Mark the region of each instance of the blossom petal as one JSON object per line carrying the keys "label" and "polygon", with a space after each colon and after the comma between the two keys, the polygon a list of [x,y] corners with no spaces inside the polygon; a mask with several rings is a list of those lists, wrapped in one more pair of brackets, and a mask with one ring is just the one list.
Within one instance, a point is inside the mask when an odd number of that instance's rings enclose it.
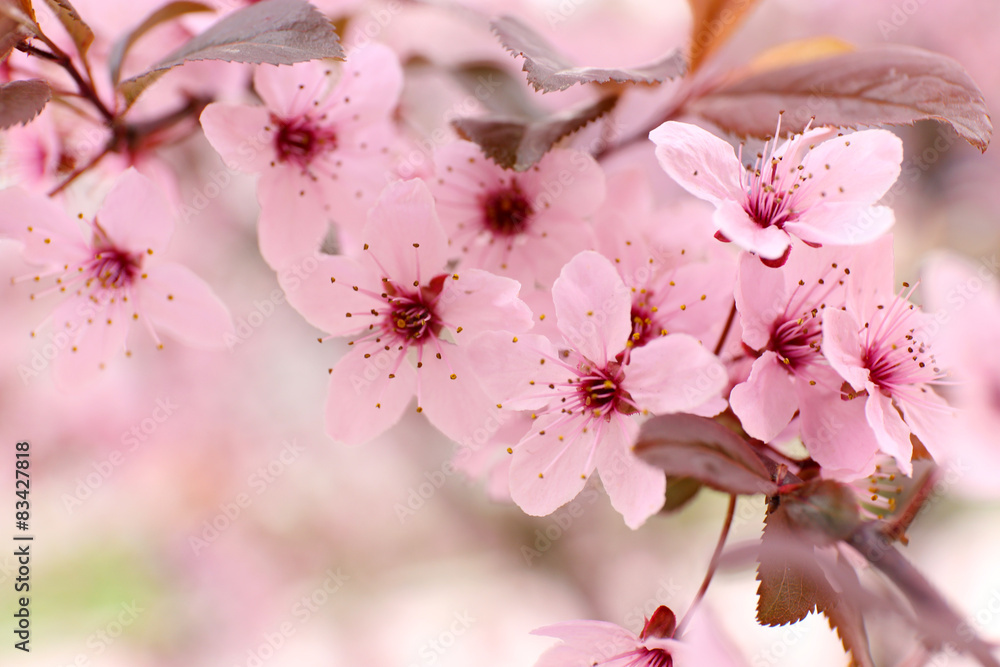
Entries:
{"label": "blossom petal", "polygon": [[272,268],[279,270],[317,251],[328,230],[328,219],[320,186],[306,173],[293,166],[279,165],[264,172],[258,182],[257,193],[261,208],[258,226],[259,244],[262,257]]}
{"label": "blossom petal", "polygon": [[[818,144],[805,154],[801,160],[802,172],[811,176],[803,181],[796,194],[796,199],[818,202],[852,202],[867,205],[873,204],[883,197],[896,181],[900,173],[903,156],[903,142],[889,130],[871,129],[833,138]],[[857,165],[865,165],[862,170]]]}
{"label": "blossom petal", "polygon": [[711,415],[717,414],[725,406],[716,400],[728,382],[728,374],[719,359],[694,338],[686,334],[671,334],[653,340],[643,346],[632,350],[622,387],[630,394],[640,408],[658,414],[681,412],[693,412],[704,414],[697,408],[710,404],[715,411]]}
{"label": "blossom petal", "polygon": [[479,269],[467,269],[454,274],[458,279],[446,279],[436,310],[438,316],[454,328],[461,327],[462,331],[455,334],[455,341],[461,344],[482,331],[503,330],[519,333],[532,327],[532,315],[530,309],[518,296],[520,284],[513,279],[500,277]]}
{"label": "blossom petal", "polygon": [[862,357],[863,352],[859,334],[859,327],[850,313],[834,308],[828,308],[823,311],[822,320],[823,339],[822,346],[823,353],[833,369],[857,391],[861,391],[868,381],[869,373],[864,365]]}
{"label": "blossom petal", "polygon": [[26,261],[35,264],[75,264],[90,258],[92,250],[86,242],[79,226],[55,201],[40,195],[34,195],[18,186],[13,186],[0,191],[0,236],[19,241],[24,244],[23,256]]}
{"label": "blossom petal", "polygon": [[478,380],[463,348],[450,344],[442,344],[439,360],[429,347],[425,347],[422,357],[422,366],[418,371],[418,403],[430,422],[439,430],[454,441],[463,443],[471,440],[477,431],[487,429],[496,422],[496,411]]}
{"label": "blossom petal", "polygon": [[53,374],[55,382],[62,389],[76,389],[93,381],[111,358],[123,352],[131,318],[131,309],[120,299],[91,301],[85,297],[69,299],[60,304],[53,313],[53,326],[56,331],[66,331],[71,339],[54,360]]}
{"label": "blossom petal", "polygon": [[279,272],[279,282],[289,303],[312,325],[334,336],[346,336],[367,328],[372,324],[371,310],[386,306],[384,301],[373,297],[371,292],[382,289],[380,283],[369,267],[350,257],[324,255],[317,258],[310,257]]}
{"label": "blossom petal", "polygon": [[147,317],[158,328],[162,328],[185,344],[203,347],[220,347],[226,344],[227,336],[233,333],[233,324],[226,308],[207,283],[186,267],[179,264],[165,263],[148,268],[146,279],[140,281],[136,290],[136,308],[141,315]]}
{"label": "blossom petal", "polygon": [[220,156],[227,167],[251,173],[262,173],[275,156],[273,145],[273,135],[265,129],[269,122],[269,113],[265,107],[232,104],[216,102],[208,105],[200,116],[202,128],[208,141]]}
{"label": "blossom petal", "polygon": [[[817,378],[817,385],[799,384],[799,398],[801,438],[811,457],[819,463],[825,477],[851,481],[868,476],[874,471],[879,444],[874,431],[868,422],[865,406],[866,400],[862,397],[844,401],[836,387],[837,377],[832,377],[825,380]],[[829,375],[834,375],[832,371],[826,370]]]}
{"label": "blossom petal", "polygon": [[326,408],[326,431],[333,439],[349,444],[360,444],[370,441],[385,432],[399,420],[414,394],[416,386],[416,372],[403,353],[385,350],[376,344],[363,347],[357,346],[342,357],[331,373]]}
{"label": "blossom petal", "polygon": [[617,652],[637,647],[638,643],[637,637],[627,630],[615,624],[609,622],[589,620],[580,620],[557,623],[532,630],[530,634],[557,638],[583,651],[592,651],[606,648],[616,652],[609,654],[614,656]]}
{"label": "blossom petal", "polygon": [[720,203],[713,216],[713,221],[723,235],[731,241],[765,259],[778,259],[783,255],[791,243],[787,233],[775,226],[762,227],[752,220],[739,202],[731,200]]}
{"label": "blossom petal", "polygon": [[599,443],[596,451],[597,467],[602,483],[610,498],[612,506],[622,515],[628,528],[636,529],[663,506],[666,487],[666,477],[662,470],[649,465],[636,457],[631,450],[638,433],[638,426],[633,418],[618,415],[605,425],[598,434]]}
{"label": "blossom petal", "polygon": [[740,171],[742,167],[732,147],[726,142],[707,131],[694,125],[675,121],[670,121],[661,125],[650,133],[649,137],[656,146],[656,156],[662,168],[682,187],[695,196],[718,205],[725,200],[744,200],[745,193],[740,183]]}
{"label": "blossom petal", "polygon": [[313,102],[326,94],[334,82],[334,72],[329,63],[321,60],[313,60],[286,66],[278,66],[267,64],[258,65],[255,70],[253,80],[255,90],[268,108],[282,118],[287,119],[303,115],[313,109]]}
{"label": "blossom petal", "polygon": [[353,124],[370,124],[374,121],[385,121],[398,104],[403,85],[403,72],[396,53],[389,47],[376,43],[371,43],[363,48],[353,50],[344,62],[340,79],[329,97],[330,106],[326,109],[329,120],[339,127],[348,127]]}
{"label": "blossom petal", "polygon": [[875,385],[868,383],[869,396],[865,404],[866,415],[869,424],[874,432],[882,452],[894,458],[901,472],[907,475],[912,474],[912,445],[910,441],[910,431],[899,412],[893,404],[892,399],[881,392]]}
{"label": "blossom petal", "polygon": [[368,256],[379,268],[380,274],[403,286],[426,282],[444,271],[447,260],[447,239],[436,214],[434,200],[425,183],[418,178],[407,181],[400,181],[387,186],[370,212],[363,234]]}
{"label": "blossom petal", "polygon": [[631,331],[631,299],[628,291],[614,267],[605,257],[593,251],[585,251],[573,258],[562,270],[552,289],[559,329],[568,341],[585,357],[601,366],[623,349]]}
{"label": "blossom petal", "polygon": [[807,242],[817,244],[852,245],[866,244],[882,236],[893,226],[895,219],[892,209],[882,206],[861,207],[852,203],[831,203],[822,204],[810,209],[808,217],[804,217],[799,221],[789,222],[784,225],[785,229]]}
{"label": "blossom petal", "polygon": [[960,428],[954,409],[940,396],[927,386],[913,389],[914,399],[908,400],[904,398],[899,401],[906,424],[935,460],[940,463],[951,460],[954,456],[954,435]]}
{"label": "blossom petal", "polygon": [[774,351],[766,351],[761,357],[754,361],[750,375],[747,381],[734,387],[730,395],[730,405],[738,417],[744,430],[751,436],[764,442],[770,442],[788,425],[798,408],[798,395],[793,377]]}
{"label": "blossom petal", "polygon": [[735,291],[735,299],[743,332],[743,341],[756,350],[763,350],[769,342],[775,322],[784,312],[789,299],[784,283],[783,272],[767,267],[757,258],[747,253],[742,253],[740,257],[739,268]]}
{"label": "blossom petal", "polygon": [[548,215],[568,215],[578,219],[594,214],[604,200],[606,195],[606,180],[603,170],[593,157],[583,152],[563,149],[557,149],[547,152],[536,166],[518,178],[538,218]]}
{"label": "blossom petal", "polygon": [[96,220],[119,249],[152,254],[161,252],[165,249],[174,229],[174,222],[170,206],[163,192],[152,180],[130,167],[118,177],[98,213]]}
{"label": "blossom petal", "polygon": [[546,516],[577,496],[586,483],[586,477],[593,471],[595,463],[592,451],[596,445],[594,429],[584,427],[585,418],[569,418],[559,413],[540,416],[532,425],[531,432],[515,447],[510,472],[511,499],[526,513],[533,516]]}
{"label": "blossom petal", "polygon": [[[484,332],[468,343],[470,364],[478,375],[492,402],[503,405],[504,409],[523,410],[539,409],[555,400],[545,386],[551,382],[564,381],[565,371],[557,365],[558,353],[554,345],[544,336],[528,334],[515,336],[508,332]],[[541,360],[549,360],[544,365]]]}

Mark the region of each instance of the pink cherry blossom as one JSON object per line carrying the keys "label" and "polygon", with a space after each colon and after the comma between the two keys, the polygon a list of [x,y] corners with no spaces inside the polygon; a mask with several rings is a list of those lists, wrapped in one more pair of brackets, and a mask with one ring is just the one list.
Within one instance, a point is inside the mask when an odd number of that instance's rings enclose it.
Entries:
{"label": "pink cherry blossom", "polygon": [[432,196],[423,181],[416,179],[388,185],[371,212],[363,233],[364,243],[360,259],[344,256],[321,258],[320,269],[307,276],[298,290],[288,289],[290,302],[313,324],[333,336],[355,336],[351,349],[332,370],[326,412],[327,432],[332,438],[352,444],[372,440],[399,420],[414,394],[418,407],[439,430],[460,443],[489,421],[491,405],[468,362],[464,342],[478,333],[503,328],[523,331],[531,326],[531,312],[517,297],[519,283],[473,268],[456,274],[448,270],[447,242],[437,217]]}
{"label": "pink cherry blossom", "polygon": [[902,472],[910,475],[912,450],[911,435],[916,436],[934,459],[946,459],[950,438],[948,434],[955,424],[953,409],[932,388],[944,380],[945,373],[931,352],[929,340],[933,328],[930,318],[908,300],[913,288],[897,293],[893,289],[891,236],[877,242],[882,246],[884,261],[862,264],[852,273],[845,310],[827,309],[822,314],[823,335],[822,350],[830,364],[847,384],[846,399],[864,402],[866,419],[853,422],[853,428],[871,428],[882,452],[893,457]]}
{"label": "pink cherry blossom", "polygon": [[[632,295],[630,347],[642,346],[654,338],[672,333],[687,333],[704,342],[708,338],[717,339],[732,303],[734,267],[728,252],[719,257],[702,259],[697,257],[697,237],[685,234],[673,236],[688,221],[675,219],[666,211],[653,212],[648,182],[637,169],[616,173],[608,178],[608,198],[595,217],[599,251],[611,260]],[[692,240],[695,252],[690,252],[686,244]]]}
{"label": "pink cherry blossom", "polygon": [[564,622],[536,629],[531,633],[560,639],[561,643],[551,648],[536,662],[535,667],[698,667],[710,665],[714,667],[739,667],[747,664],[735,652],[726,640],[703,615],[696,615],[688,630],[681,638],[675,638],[676,620],[672,610],[660,605],[646,621],[642,630],[638,635],[612,623],[600,621],[584,620]]}
{"label": "pink cherry blossom", "polygon": [[881,261],[867,248],[826,247],[814,249],[796,244],[786,264],[776,269],[767,267],[746,252],[741,258],[735,295],[742,326],[744,347],[755,357],[749,378],[734,387],[730,395],[730,405],[748,434],[767,443],[778,438],[797,414],[801,439],[812,457],[819,462],[828,476],[854,478],[871,473],[878,445],[870,429],[853,427],[863,412],[860,403],[841,400],[842,379],[830,367],[821,351],[822,333],[821,321],[824,310],[843,308],[846,298],[845,282],[852,274],[852,268],[869,261]]}
{"label": "pink cherry blossom", "polygon": [[810,129],[779,144],[766,144],[753,165],[743,163],[742,148],[737,156],[729,144],[697,126],[670,120],[652,131],[649,138],[656,144],[656,154],[663,169],[688,192],[717,206],[713,220],[721,239],[732,241],[776,266],[786,260],[792,236],[814,245],[828,244],[851,245],[868,243],[883,234],[895,222],[891,209],[874,205],[899,177],[903,146],[898,138],[886,130],[867,130],[844,135],[827,128]]}
{"label": "pink cherry blossom", "polygon": [[163,345],[155,329],[162,329],[187,344],[220,348],[232,328],[228,312],[206,283],[183,265],[158,261],[173,231],[173,220],[163,193],[147,178],[130,167],[117,180],[94,219],[83,222],[86,232],[52,200],[28,193],[17,186],[0,191],[0,234],[24,243],[23,257],[29,263],[45,267],[40,273],[26,278],[38,283],[55,276],[54,285],[31,295],[31,299],[52,293],[68,295],[48,319],[55,328],[69,333],[67,347],[55,359],[55,377],[62,386],[79,385],[93,378],[114,355],[124,350],[129,356],[126,341],[131,324],[141,323],[159,348]]}
{"label": "pink cherry blossom", "polygon": [[254,75],[254,85],[266,106],[250,106],[216,102],[207,107],[200,118],[207,138],[228,164],[247,172],[262,174],[256,188],[260,204],[259,237],[262,255],[275,269],[318,249],[328,230],[328,221],[337,221],[343,242],[356,240],[366,214],[392,171],[388,149],[394,132],[390,116],[396,106],[402,86],[402,71],[394,53],[383,45],[373,44],[349,54],[342,68],[324,61],[311,61],[287,67],[259,66]]}
{"label": "pink cherry blossom", "polygon": [[656,338],[624,357],[632,331],[630,294],[609,260],[594,251],[584,251],[567,263],[554,285],[553,294],[558,325],[566,341],[559,348],[540,335],[485,334],[477,339],[473,355],[488,392],[506,409],[532,410],[533,427],[511,451],[510,487],[513,500],[528,514],[547,515],[577,496],[596,467],[615,508],[622,514],[627,525],[635,529],[663,505],[665,482],[663,472],[642,462],[630,452],[638,431],[637,415],[686,411],[714,415],[725,407],[719,393],[726,382],[726,373],[719,360],[690,335],[676,334]]}
{"label": "pink cherry blossom", "polygon": [[558,274],[559,268],[579,251],[595,247],[589,218],[604,199],[605,188],[603,172],[593,158],[582,152],[557,149],[550,152],[526,172],[505,170],[485,157],[477,146],[469,142],[455,142],[440,149],[435,156],[437,178],[434,190],[443,223],[454,253],[462,253],[463,264],[516,278],[529,288],[537,281],[547,287]]}

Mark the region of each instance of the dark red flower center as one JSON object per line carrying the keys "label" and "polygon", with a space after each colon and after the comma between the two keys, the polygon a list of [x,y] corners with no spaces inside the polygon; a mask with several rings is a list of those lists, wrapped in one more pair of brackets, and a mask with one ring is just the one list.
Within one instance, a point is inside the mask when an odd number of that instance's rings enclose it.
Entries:
{"label": "dark red flower center", "polygon": [[528,225],[533,214],[533,209],[527,198],[520,189],[515,181],[510,187],[490,193],[483,202],[484,214],[484,221],[487,228],[495,234],[506,236],[513,236],[524,232]]}
{"label": "dark red flower center", "polygon": [[308,116],[287,120],[278,118],[272,115],[272,122],[278,127],[274,140],[275,151],[280,162],[291,162],[303,167],[307,166],[317,155],[336,149],[337,145],[337,135],[330,129],[319,126]]}
{"label": "dark red flower center", "polygon": [[117,249],[111,246],[98,248],[95,253],[92,263],[92,274],[100,283],[102,287],[109,289],[116,289],[129,286],[140,271],[141,263],[141,257]]}
{"label": "dark red flower center", "polygon": [[632,331],[628,341],[628,346],[633,348],[643,346],[654,338],[663,335],[663,331],[654,321],[654,310],[647,304],[649,295],[643,295],[643,303],[633,303],[631,310]]}
{"label": "dark red flower center", "polygon": [[791,370],[798,370],[818,359],[820,354],[821,331],[816,314],[807,314],[797,320],[788,320],[777,325],[771,337],[771,347]]}
{"label": "dark red flower center", "polygon": [[578,400],[584,410],[591,411],[595,417],[608,416],[613,412],[619,412],[626,415],[638,412],[632,405],[632,398],[621,386],[624,376],[621,366],[618,362],[610,362],[605,369],[585,369],[589,371],[578,379]]}

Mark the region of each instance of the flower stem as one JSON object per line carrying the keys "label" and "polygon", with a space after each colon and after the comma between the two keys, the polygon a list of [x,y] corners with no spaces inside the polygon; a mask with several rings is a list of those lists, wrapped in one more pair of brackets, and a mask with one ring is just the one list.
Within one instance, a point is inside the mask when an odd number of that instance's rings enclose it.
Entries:
{"label": "flower stem", "polygon": [[706,593],[713,578],[717,567],[734,518],[737,495],[730,496],[727,512],[716,546],[703,581],[692,602],[676,629],[674,636],[679,638],[690,621],[694,612]]}
{"label": "flower stem", "polygon": [[724,347],[725,343],[734,321],[737,310],[735,299],[734,300],[723,330],[717,343],[713,353],[717,356],[719,355]]}

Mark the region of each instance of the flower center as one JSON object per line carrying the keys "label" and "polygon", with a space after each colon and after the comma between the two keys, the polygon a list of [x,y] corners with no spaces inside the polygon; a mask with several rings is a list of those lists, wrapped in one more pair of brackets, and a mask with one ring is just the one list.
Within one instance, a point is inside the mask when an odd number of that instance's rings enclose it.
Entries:
{"label": "flower center", "polygon": [[337,138],[336,133],[329,129],[316,125],[309,116],[302,117],[289,120],[278,118],[272,114],[271,120],[278,128],[274,140],[275,151],[280,162],[291,162],[302,167],[307,167],[317,155],[337,149]]}
{"label": "flower center", "polygon": [[99,247],[96,251],[91,266],[92,276],[98,280],[103,288],[110,289],[117,289],[130,286],[140,269],[141,257],[130,254],[109,246],[110,247]]}
{"label": "flower center", "polygon": [[650,649],[644,647],[636,652],[640,654],[632,664],[641,665],[644,667],[673,667],[673,662],[672,657],[666,650],[658,648]]}
{"label": "flower center", "polygon": [[484,222],[487,228],[495,234],[506,236],[514,236],[525,231],[533,214],[532,206],[515,181],[510,187],[490,193],[483,202],[484,214]]}
{"label": "flower center", "polygon": [[432,338],[440,335],[443,324],[436,315],[434,305],[442,290],[447,276],[443,274],[438,276],[425,285],[416,290],[404,289],[392,281],[384,281],[386,291],[382,296],[386,299],[389,310],[383,317],[381,328],[382,334],[395,340],[400,346],[421,345]]}
{"label": "flower center", "polygon": [[887,307],[878,306],[881,316],[866,324],[863,362],[873,383],[890,394],[908,385],[934,383],[944,376],[927,344],[919,340],[915,333],[921,323],[913,305],[908,302],[907,295],[898,297]]}
{"label": "flower center", "polygon": [[632,330],[627,343],[629,348],[641,347],[654,338],[665,334],[664,330],[656,325],[653,320],[653,309],[646,303],[648,296],[643,294],[643,301],[639,303],[633,302],[631,313]]}
{"label": "flower center", "polygon": [[594,417],[605,416],[609,418],[612,412],[618,412],[628,415],[638,412],[632,405],[631,396],[620,387],[624,376],[620,363],[612,362],[604,369],[584,368],[585,374],[580,376],[577,386],[577,394],[578,400],[583,409],[591,411]]}
{"label": "flower center", "polygon": [[787,320],[776,327],[771,337],[771,347],[791,370],[798,370],[817,360],[820,354],[821,329],[815,315],[806,315],[796,320]]}
{"label": "flower center", "polygon": [[418,340],[424,337],[434,325],[434,316],[430,308],[423,303],[413,301],[400,304],[391,311],[390,319],[393,330],[397,335],[409,340]]}
{"label": "flower center", "polygon": [[746,171],[748,194],[743,208],[750,218],[761,228],[775,226],[781,229],[787,221],[795,220],[795,213],[789,201],[790,192],[785,188],[778,173],[778,169],[781,162],[780,158],[772,158],[768,167],[762,168],[759,163],[755,169]]}

